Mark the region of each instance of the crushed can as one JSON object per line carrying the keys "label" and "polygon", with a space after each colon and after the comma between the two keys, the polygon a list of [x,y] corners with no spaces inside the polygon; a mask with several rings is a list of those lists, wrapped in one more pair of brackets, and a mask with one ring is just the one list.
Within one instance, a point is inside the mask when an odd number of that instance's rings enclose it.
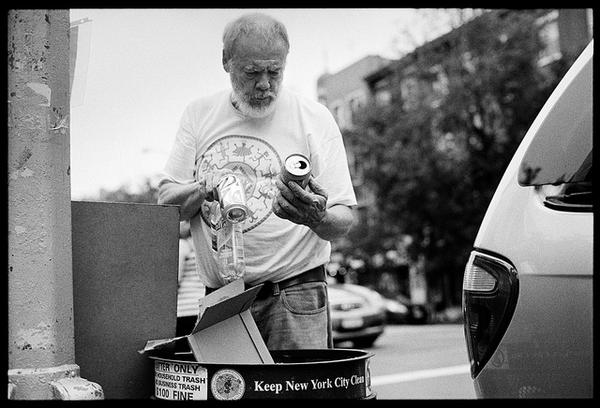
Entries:
{"label": "crushed can", "polygon": [[232,223],[238,223],[244,221],[250,212],[246,204],[246,197],[243,183],[240,177],[233,173],[226,175],[220,179],[214,192],[215,198],[219,201],[223,217],[228,221]]}

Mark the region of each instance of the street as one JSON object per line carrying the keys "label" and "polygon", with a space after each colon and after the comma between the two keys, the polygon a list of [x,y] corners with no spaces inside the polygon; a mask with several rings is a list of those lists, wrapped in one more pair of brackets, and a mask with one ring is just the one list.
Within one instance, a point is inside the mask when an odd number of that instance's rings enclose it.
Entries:
{"label": "street", "polygon": [[369,350],[374,353],[370,365],[373,387],[378,399],[475,399],[476,397],[469,371],[469,365],[462,324],[438,324],[436,325],[389,325],[384,333]]}

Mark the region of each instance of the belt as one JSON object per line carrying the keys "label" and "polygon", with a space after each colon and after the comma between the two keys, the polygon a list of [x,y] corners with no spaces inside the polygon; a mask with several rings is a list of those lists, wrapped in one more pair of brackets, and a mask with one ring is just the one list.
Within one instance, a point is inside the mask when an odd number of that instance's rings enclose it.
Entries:
{"label": "belt", "polygon": [[[262,287],[259,291],[256,297],[259,298],[265,298],[271,295],[278,295],[280,291],[296,285],[312,282],[326,282],[326,277],[324,265],[321,265],[314,268],[289,278],[276,282],[267,281],[262,283]],[[208,294],[216,290],[216,289],[206,287],[206,294]],[[251,286],[246,285],[246,290]]]}
{"label": "belt", "polygon": [[262,292],[266,286],[272,286],[274,290],[272,294],[275,295],[279,293],[279,291],[297,285],[305,283],[314,282],[326,282],[326,278],[324,265],[321,265],[314,268],[278,282],[273,283],[269,281],[265,282],[263,288],[260,292]]}

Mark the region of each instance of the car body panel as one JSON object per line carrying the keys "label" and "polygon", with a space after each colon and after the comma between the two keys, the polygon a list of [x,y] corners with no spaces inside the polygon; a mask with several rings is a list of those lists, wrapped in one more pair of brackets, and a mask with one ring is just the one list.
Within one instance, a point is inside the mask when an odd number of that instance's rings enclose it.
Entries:
{"label": "car body panel", "polygon": [[[575,79],[589,83],[587,89],[591,88],[593,43],[582,52],[581,58],[576,61],[551,95],[532,124],[515,153],[504,174],[491,201],[476,237],[474,246],[481,248],[493,248],[502,253],[506,246],[516,247],[522,243],[512,239],[510,234],[528,232],[524,227],[524,223],[533,223],[540,226],[540,221],[537,217],[530,221],[529,214],[544,205],[538,199],[534,199],[540,189],[535,189],[531,187],[521,187],[517,180],[521,163],[534,138],[554,125],[564,127],[560,122],[564,121],[563,116],[556,116],[556,107],[560,105],[564,109],[576,104],[578,95],[569,92],[569,96],[574,100],[563,101],[559,100]],[[573,220],[580,220],[579,224],[586,222],[586,215],[579,217],[573,217]],[[562,221],[561,226],[568,228],[571,223]],[[540,235],[535,235],[534,239],[546,239]],[[562,234],[562,230],[555,231],[555,236]],[[521,211],[525,202],[527,206],[525,211]],[[571,227],[573,234],[577,234],[576,229]],[[557,212],[549,210],[547,214],[553,214]],[[566,214],[563,218],[570,218],[571,214]],[[590,222],[588,232],[593,227]],[[533,230],[528,237],[537,232]]]}
{"label": "car body panel", "polygon": [[[582,119],[592,122],[592,116],[564,114],[565,110],[572,111],[591,98],[593,41],[573,65],[547,101],[527,133],[506,170],[493,197],[474,242],[475,249],[494,253],[509,260],[517,270],[519,282],[519,294],[515,310],[507,329],[490,359],[474,380],[478,398],[566,397],[591,397],[593,393],[593,321],[593,212],[558,211],[544,206],[544,198],[557,186],[521,186],[518,181],[521,164],[529,147],[544,132],[556,131],[565,132],[564,137],[570,137],[569,131],[576,133],[586,128],[591,140],[592,125],[575,126],[568,121]],[[571,176],[577,172],[570,167]]]}
{"label": "car body panel", "polygon": [[[490,250],[511,260],[520,276],[524,274],[547,275],[591,275],[593,270],[592,260],[593,242],[593,213],[561,212],[547,208],[543,203],[543,188],[519,187],[515,181],[503,191],[504,200],[498,201],[487,219],[493,228],[481,229],[474,247]],[[552,248],[552,256],[546,256],[545,252],[548,248]]]}
{"label": "car body panel", "polygon": [[[592,326],[592,280],[590,276],[573,278],[564,276],[544,275],[523,275],[519,277],[520,293],[526,295],[519,297],[518,304],[509,327],[495,352],[475,380],[475,390],[478,398],[572,398],[591,397],[593,389]],[[566,302],[561,298],[566,294],[576,294]],[[536,296],[526,296],[535,292]]]}
{"label": "car body panel", "polygon": [[585,175],[582,171],[582,165],[587,164],[591,165],[592,135],[592,109],[593,101],[591,81],[587,80],[592,78],[593,71],[591,55],[593,51],[589,48],[583,52],[581,60],[573,65],[574,69],[565,76],[564,87],[557,87],[558,91],[551,96],[538,122],[534,123],[529,131],[535,136],[526,143],[527,148],[519,164],[519,184],[526,185],[556,184],[570,182],[583,181]]}

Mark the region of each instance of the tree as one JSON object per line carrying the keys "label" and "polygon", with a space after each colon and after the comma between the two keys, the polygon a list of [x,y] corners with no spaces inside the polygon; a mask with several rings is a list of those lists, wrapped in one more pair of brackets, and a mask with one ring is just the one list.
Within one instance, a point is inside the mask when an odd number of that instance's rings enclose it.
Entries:
{"label": "tree", "polygon": [[141,183],[134,191],[130,186],[126,185],[121,186],[115,190],[108,190],[103,188],[99,191],[97,200],[101,201],[116,202],[145,203],[156,204],[158,199],[158,187],[156,182],[150,178],[146,178]]}
{"label": "tree", "polygon": [[[558,64],[558,69],[541,70],[537,63],[537,57],[543,46],[534,22],[539,10],[506,12],[496,11],[486,13],[462,26],[441,40],[419,48],[401,60],[407,62],[398,65],[397,77],[405,80],[408,65],[412,70],[411,76],[419,86],[418,92],[401,99],[399,86],[394,88],[391,104],[384,106],[371,105],[361,112],[358,126],[343,135],[358,162],[362,163],[365,182],[371,185],[377,198],[374,215],[376,227],[360,226],[352,231],[350,238],[364,249],[393,247],[403,234],[412,236],[407,255],[415,262],[421,255],[425,260],[428,284],[446,286],[446,300],[453,304],[460,303],[460,291],[463,271],[479,226],[504,170],[538,111],[564,72],[564,64]],[[444,80],[441,88],[439,83],[440,71]]]}

